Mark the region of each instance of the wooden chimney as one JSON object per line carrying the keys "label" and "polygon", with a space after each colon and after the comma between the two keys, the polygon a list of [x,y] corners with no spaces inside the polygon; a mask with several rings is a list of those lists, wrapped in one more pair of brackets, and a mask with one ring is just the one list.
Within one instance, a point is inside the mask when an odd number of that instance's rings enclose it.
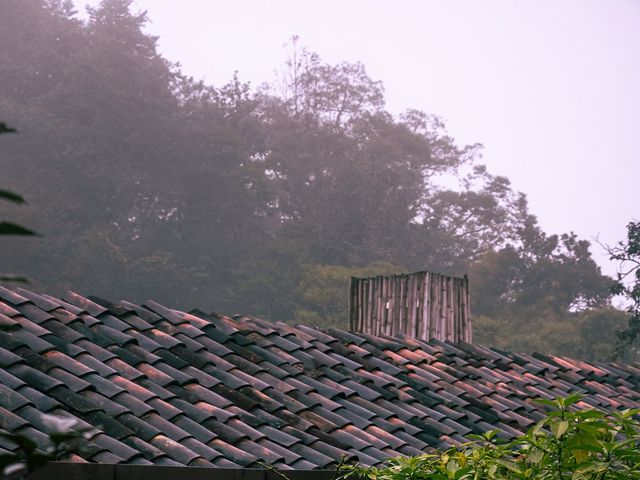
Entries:
{"label": "wooden chimney", "polygon": [[404,334],[423,340],[435,339],[456,342],[462,341],[471,343],[472,339],[469,299],[469,282],[467,276],[460,278],[422,271],[408,274],[362,278],[351,277],[349,308],[349,327],[351,331],[379,335],[383,334],[390,335]]}

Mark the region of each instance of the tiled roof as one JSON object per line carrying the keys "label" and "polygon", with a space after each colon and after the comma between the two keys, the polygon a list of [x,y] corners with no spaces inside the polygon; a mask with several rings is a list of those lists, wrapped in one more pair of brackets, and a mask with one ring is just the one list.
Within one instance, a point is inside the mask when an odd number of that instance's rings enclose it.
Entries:
{"label": "tiled roof", "polygon": [[[590,364],[565,358],[508,353],[468,344],[427,343],[407,337],[377,337],[334,330],[321,332],[312,328],[246,318],[179,312],[150,301],[141,306],[126,302],[112,303],[71,293],[59,299],[21,289],[0,289],[0,428],[28,435],[44,448],[49,424],[43,420],[44,413],[76,418],[81,426],[97,428],[85,453],[72,460],[89,462],[232,467],[257,467],[261,462],[280,468],[330,468],[344,456],[372,466],[391,456],[419,454],[430,446],[442,447],[461,442],[466,434],[496,429],[506,438],[518,435],[543,416],[543,409],[532,400],[579,392],[586,394],[582,404],[607,409],[640,407],[640,365]],[[0,440],[0,453],[15,446]]]}

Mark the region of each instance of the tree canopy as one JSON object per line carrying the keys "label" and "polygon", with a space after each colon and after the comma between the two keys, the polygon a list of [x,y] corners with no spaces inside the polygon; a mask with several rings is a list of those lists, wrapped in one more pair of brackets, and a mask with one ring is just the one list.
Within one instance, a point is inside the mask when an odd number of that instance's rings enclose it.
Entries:
{"label": "tree canopy", "polygon": [[620,261],[620,266],[616,281],[612,288],[613,294],[624,295],[628,303],[626,310],[628,317],[628,325],[618,333],[617,356],[629,356],[635,358],[640,358],[640,221],[630,221],[627,226],[627,239],[612,247],[607,248],[612,260]]}
{"label": "tree canopy", "polygon": [[[293,38],[280,76],[270,85],[254,89],[236,76],[223,86],[210,86],[188,77],[158,53],[155,38],[145,33],[146,14],[132,11],[131,0],[102,0],[83,22],[74,15],[71,2],[60,0],[8,0],[0,3],[0,79],[0,112],[24,133],[3,145],[0,155],[0,177],[6,185],[28,197],[32,208],[19,214],[19,220],[45,235],[46,243],[6,240],[0,255],[2,268],[29,274],[36,286],[56,294],[69,287],[107,297],[152,298],[177,307],[248,313],[280,320],[323,322],[346,327],[347,274],[372,271],[378,265],[396,271],[428,270],[459,275],[470,272],[477,334],[482,341],[514,348],[534,348],[592,358],[609,354],[612,341],[590,352],[587,339],[568,346],[566,333],[586,339],[604,326],[613,333],[616,323],[615,311],[610,317],[610,278],[604,277],[591,257],[588,243],[571,233],[547,235],[529,211],[526,196],[513,190],[507,178],[494,175],[481,163],[481,145],[457,145],[438,116],[412,109],[397,117],[386,111],[383,85],[370,77],[361,63],[328,64]],[[525,339],[545,329],[554,335],[548,339]]]}

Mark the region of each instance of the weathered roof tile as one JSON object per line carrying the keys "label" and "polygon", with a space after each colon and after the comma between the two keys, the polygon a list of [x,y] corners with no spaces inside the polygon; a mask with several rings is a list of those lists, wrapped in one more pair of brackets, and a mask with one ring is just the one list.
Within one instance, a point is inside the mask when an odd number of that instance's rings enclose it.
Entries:
{"label": "weathered roof tile", "polygon": [[[166,465],[190,465],[234,468],[256,466],[262,461],[283,468],[325,468],[338,463],[343,455],[373,465],[392,455],[414,455],[430,447],[442,447],[463,442],[465,434],[495,428],[507,439],[519,434],[544,415],[544,409],[531,399],[580,392],[586,395],[580,405],[608,409],[637,407],[640,403],[640,367],[633,365],[595,364],[543,355],[514,354],[475,345],[420,341],[409,337],[381,337],[331,330],[327,331],[239,316],[232,318],[194,311],[188,314],[149,301],[143,306],[68,293],[64,300],[23,290],[0,289],[0,428],[32,434],[41,445],[46,443],[44,413],[63,415],[100,429],[81,460]],[[0,443],[0,449],[14,448]]]}

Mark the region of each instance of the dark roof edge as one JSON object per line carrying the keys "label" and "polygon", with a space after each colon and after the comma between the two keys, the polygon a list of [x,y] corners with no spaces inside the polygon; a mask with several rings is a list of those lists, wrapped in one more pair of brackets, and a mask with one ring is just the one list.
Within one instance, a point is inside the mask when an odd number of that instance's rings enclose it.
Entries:
{"label": "dark roof edge", "polygon": [[283,475],[290,480],[334,480],[336,472],[329,470],[285,470],[279,471],[264,469],[231,469],[199,467],[112,464],[76,463],[55,462],[49,464],[28,476],[29,480],[156,480],[283,480]]}

